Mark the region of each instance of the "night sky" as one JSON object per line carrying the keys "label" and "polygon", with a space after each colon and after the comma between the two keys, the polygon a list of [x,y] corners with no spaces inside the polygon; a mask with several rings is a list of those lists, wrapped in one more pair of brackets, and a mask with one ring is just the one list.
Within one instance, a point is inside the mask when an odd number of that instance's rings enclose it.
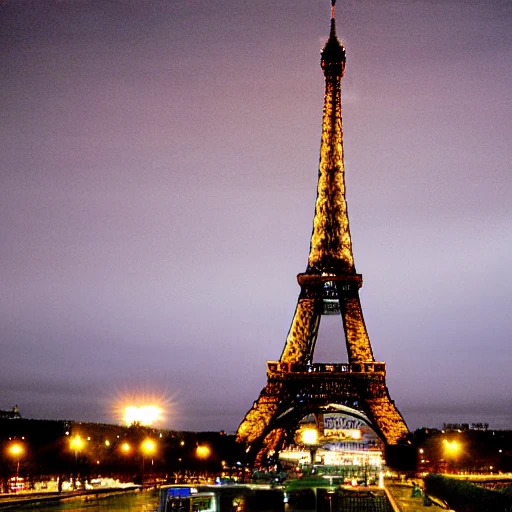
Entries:
{"label": "night sky", "polygon": [[[324,86],[319,52],[329,33],[329,0],[4,0],[0,2],[0,410],[18,404],[23,417],[118,422],[112,409],[122,396],[139,392],[167,400],[167,429],[234,431],[266,382],[266,361],[280,358],[299,293],[296,275],[306,269],[315,200]],[[342,89],[347,196],[356,267],[365,280],[360,299],[376,359],[387,362],[389,392],[411,428],[442,426],[443,422],[488,422],[492,428],[512,428],[512,171],[512,2],[508,0],[338,0],[336,29],[348,52]],[[322,322],[316,361],[346,361],[340,317]]]}

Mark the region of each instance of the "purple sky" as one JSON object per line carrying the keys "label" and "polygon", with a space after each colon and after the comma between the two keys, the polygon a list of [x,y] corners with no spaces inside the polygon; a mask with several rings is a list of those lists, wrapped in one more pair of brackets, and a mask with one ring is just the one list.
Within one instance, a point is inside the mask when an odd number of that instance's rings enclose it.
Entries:
{"label": "purple sky", "polygon": [[[314,208],[324,86],[319,51],[329,32],[329,0],[215,0],[0,0],[0,288],[0,410],[18,404],[24,417],[113,422],[112,405],[120,394],[138,389],[166,397],[172,404],[165,427],[188,430],[235,430],[266,382],[266,362],[280,357],[299,293],[295,275],[306,268]],[[512,273],[510,263],[512,248],[512,3],[508,0],[339,0],[337,7],[337,33],[347,46],[347,66],[342,88],[348,201],[356,267],[365,279],[360,298],[376,359],[387,361],[389,390],[411,429],[451,422],[485,421],[495,428],[512,428]],[[323,322],[315,359],[346,361],[341,323]]]}

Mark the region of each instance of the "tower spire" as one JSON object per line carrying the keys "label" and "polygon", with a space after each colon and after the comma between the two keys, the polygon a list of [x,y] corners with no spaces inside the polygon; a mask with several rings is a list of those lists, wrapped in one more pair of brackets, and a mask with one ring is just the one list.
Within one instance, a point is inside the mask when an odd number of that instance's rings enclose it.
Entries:
{"label": "tower spire", "polygon": [[345,191],[343,139],[341,102],[341,79],[344,74],[346,57],[345,49],[336,36],[334,12],[335,0],[331,0],[331,28],[329,37],[321,52],[321,65],[325,78],[325,90],[317,194],[307,273],[323,273],[340,272],[355,275],[355,271],[349,227]]}
{"label": "tower spire", "polygon": [[336,38],[335,21],[335,6],[336,0],[331,0],[331,19],[330,34],[330,38]]}

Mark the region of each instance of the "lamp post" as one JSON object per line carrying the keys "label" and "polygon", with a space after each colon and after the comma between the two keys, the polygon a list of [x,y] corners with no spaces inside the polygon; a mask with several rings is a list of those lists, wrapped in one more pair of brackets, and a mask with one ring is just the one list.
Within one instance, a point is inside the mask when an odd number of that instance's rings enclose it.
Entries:
{"label": "lamp post", "polygon": [[128,457],[131,453],[132,449],[131,445],[127,442],[125,442],[121,444],[120,449],[122,456],[121,461],[122,459],[122,467],[123,473],[126,477],[126,475],[128,471],[127,467],[128,465]]}
{"label": "lamp post", "polygon": [[309,448],[310,454],[310,463],[312,467],[314,465],[316,452],[318,448],[318,442],[319,438],[317,429],[312,428],[308,428],[303,431],[301,436],[303,444]]}
{"label": "lamp post", "polygon": [[75,463],[77,463],[78,455],[78,454],[83,448],[85,443],[79,434],[76,435],[70,439],[70,448],[74,451],[75,459]]}
{"label": "lamp post", "polygon": [[142,459],[141,477],[141,481],[142,489],[144,488],[145,468],[145,456],[150,455],[154,455],[156,451],[156,444],[153,440],[148,438],[143,441],[141,445]]}
{"label": "lamp post", "polygon": [[73,488],[76,488],[76,484],[78,475],[78,465],[79,467],[78,459],[78,455],[80,451],[84,448],[85,442],[80,435],[77,434],[71,438],[69,443],[70,449],[74,452],[75,464],[75,474],[73,480]]}
{"label": "lamp post", "polygon": [[19,443],[15,442],[10,446],[8,450],[10,455],[16,460],[16,466],[15,489],[16,494],[18,490],[19,471],[20,463],[20,457],[24,454],[24,450],[23,446]]}
{"label": "lamp post", "polygon": [[208,476],[206,466],[206,461],[210,455],[211,451],[209,447],[206,445],[198,445],[196,449],[196,455],[199,460],[204,461],[205,461],[205,474],[206,480]]}

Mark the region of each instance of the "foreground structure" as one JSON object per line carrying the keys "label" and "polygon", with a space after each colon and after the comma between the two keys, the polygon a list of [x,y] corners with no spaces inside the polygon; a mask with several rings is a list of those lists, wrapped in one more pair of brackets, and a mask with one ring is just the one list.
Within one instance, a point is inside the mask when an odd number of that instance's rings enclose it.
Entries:
{"label": "foreground structure", "polygon": [[[238,428],[237,439],[247,445],[249,458],[259,465],[263,464],[268,456],[297,440],[297,433],[308,417],[322,439],[326,432],[325,415],[335,413],[348,415],[368,425],[383,440],[388,461],[396,459],[397,448],[407,444],[408,429],[402,416],[391,399],[386,384],[386,364],[375,360],[363,316],[359,295],[363,277],[355,269],[345,193],[342,117],[341,104],[341,79],[344,74],[346,58],[345,49],[336,36],[334,12],[335,0],[332,0],[330,36],[321,53],[321,65],[325,79],[325,89],[317,196],[307,269],[297,277],[301,289],[296,309],[280,360],[267,362],[267,384]],[[321,318],[325,315],[338,315],[341,319],[349,362],[317,363],[313,360]],[[310,443],[316,446],[321,441],[315,440]],[[337,432],[338,439],[345,435],[341,432]]]}

